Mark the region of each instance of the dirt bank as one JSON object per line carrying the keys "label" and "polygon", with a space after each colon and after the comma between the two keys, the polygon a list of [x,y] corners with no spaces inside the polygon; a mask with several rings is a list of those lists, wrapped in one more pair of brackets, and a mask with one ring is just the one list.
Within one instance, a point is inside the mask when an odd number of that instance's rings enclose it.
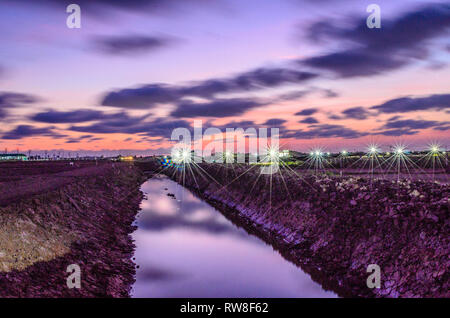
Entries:
{"label": "dirt bank", "polygon": [[[166,167],[163,172],[185,186],[216,207],[228,217],[273,245],[288,259],[301,267],[326,288],[335,291],[338,295],[348,297],[449,297],[450,282],[449,277],[449,185],[407,180],[400,183],[391,181],[333,177],[299,176],[287,171],[272,176],[259,174],[258,167],[248,170],[249,166],[234,166],[200,164],[199,168],[183,170]],[[368,264],[378,264],[381,269],[381,288],[369,289],[366,284]]]}
{"label": "dirt bank", "polygon": [[[83,167],[69,171],[28,176],[13,182],[28,183],[23,191],[18,188],[3,196],[0,211],[0,297],[127,297],[134,281],[135,265],[132,261],[134,246],[130,234],[135,229],[132,225],[143,196],[139,188],[145,178],[140,170],[129,164],[110,163]],[[75,263],[81,267],[81,289],[68,289],[66,282],[68,275],[67,266]],[[8,188],[8,184],[1,183],[2,188]]]}

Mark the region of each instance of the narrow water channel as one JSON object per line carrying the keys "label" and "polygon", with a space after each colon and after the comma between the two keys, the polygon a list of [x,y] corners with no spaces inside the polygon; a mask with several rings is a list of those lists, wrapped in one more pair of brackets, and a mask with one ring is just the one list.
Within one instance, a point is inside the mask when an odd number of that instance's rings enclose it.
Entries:
{"label": "narrow water channel", "polygon": [[142,210],[137,218],[136,224],[138,228],[133,235],[136,246],[135,259],[139,266],[132,292],[132,297],[285,297],[336,297],[334,293],[324,290],[299,268],[287,261],[269,245],[234,225],[215,209],[195,196],[186,189],[166,177],[158,176],[143,184],[142,191],[149,197],[141,203]]}

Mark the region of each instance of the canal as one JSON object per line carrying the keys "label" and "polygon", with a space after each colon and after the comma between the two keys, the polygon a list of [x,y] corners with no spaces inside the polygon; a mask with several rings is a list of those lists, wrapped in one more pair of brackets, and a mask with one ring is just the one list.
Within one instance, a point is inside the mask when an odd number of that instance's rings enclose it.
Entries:
{"label": "canal", "polygon": [[248,234],[245,230],[234,225],[215,209],[195,196],[188,190],[164,176],[156,176],[143,184],[142,190],[147,196],[141,204],[142,210],[135,221],[138,228],[133,235],[136,245],[135,260],[138,266],[135,283],[132,290],[132,297],[311,297],[337,297],[333,292],[325,291],[305,273],[299,268],[287,261],[274,249],[256,237]]}

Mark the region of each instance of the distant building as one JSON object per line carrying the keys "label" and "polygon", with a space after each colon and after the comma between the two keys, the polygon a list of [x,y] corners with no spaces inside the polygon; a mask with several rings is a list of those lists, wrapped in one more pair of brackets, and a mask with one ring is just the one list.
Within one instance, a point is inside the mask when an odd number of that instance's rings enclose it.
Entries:
{"label": "distant building", "polygon": [[133,161],[134,159],[134,157],[132,156],[118,156],[118,161]]}
{"label": "distant building", "polygon": [[288,150],[283,150],[279,153],[279,157],[282,158],[288,158],[292,155],[290,155],[290,151]]}
{"label": "distant building", "polygon": [[27,161],[28,159],[26,155],[22,154],[0,154],[0,161]]}

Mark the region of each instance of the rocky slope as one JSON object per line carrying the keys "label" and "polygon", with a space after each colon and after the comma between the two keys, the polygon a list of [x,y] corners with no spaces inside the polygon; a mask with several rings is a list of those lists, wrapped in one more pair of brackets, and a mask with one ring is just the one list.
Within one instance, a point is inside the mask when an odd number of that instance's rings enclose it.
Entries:
{"label": "rocky slope", "polygon": [[[11,200],[6,200],[6,193],[0,209],[0,297],[127,297],[134,281],[135,265],[132,260],[134,246],[130,234],[135,229],[132,225],[143,197],[139,187],[145,179],[140,170],[129,164],[109,163],[57,174],[41,175],[17,182],[29,182],[25,189],[26,195],[8,194]],[[65,272],[70,264],[79,264],[81,271],[81,289],[68,289],[66,282],[70,273]],[[9,186],[2,184],[5,189]]]}
{"label": "rocky slope", "polygon": [[[199,168],[186,170],[184,177],[182,168],[167,167],[162,171],[215,206],[228,217],[273,245],[288,259],[300,266],[326,288],[346,297],[450,297],[449,262],[450,243],[449,185],[417,181],[401,181],[376,180],[372,182],[363,178],[300,176],[291,171],[284,170],[282,175],[260,175],[258,167],[200,164]],[[369,289],[366,283],[368,277],[367,268],[369,264],[377,264],[381,270],[381,288]]]}

